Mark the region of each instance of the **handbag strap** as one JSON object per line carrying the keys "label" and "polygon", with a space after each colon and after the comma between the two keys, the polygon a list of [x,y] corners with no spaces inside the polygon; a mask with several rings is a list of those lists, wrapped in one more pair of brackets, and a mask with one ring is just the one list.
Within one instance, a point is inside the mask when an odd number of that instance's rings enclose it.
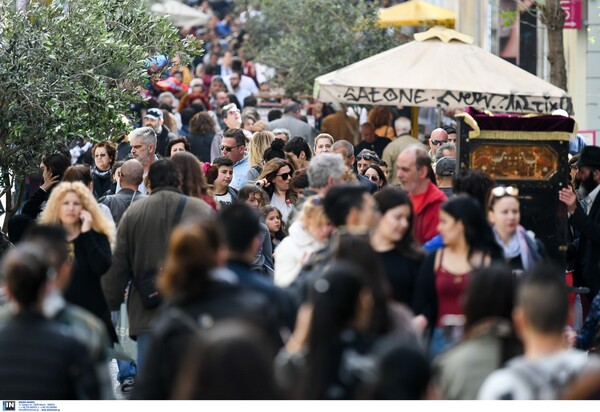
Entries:
{"label": "handbag strap", "polygon": [[173,223],[173,227],[177,226],[179,223],[181,219],[183,211],[184,208],[188,198],[186,195],[182,195],[180,199],[175,213],[175,217]]}

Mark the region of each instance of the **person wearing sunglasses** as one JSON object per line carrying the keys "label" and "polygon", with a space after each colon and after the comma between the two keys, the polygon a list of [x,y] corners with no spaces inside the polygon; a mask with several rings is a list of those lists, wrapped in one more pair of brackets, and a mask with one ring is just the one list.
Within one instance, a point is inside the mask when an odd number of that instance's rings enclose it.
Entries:
{"label": "person wearing sunglasses", "polygon": [[112,183],[112,175],[111,170],[116,158],[116,147],[111,141],[103,141],[96,144],[92,147],[92,154],[94,158],[94,165],[92,169],[93,190],[94,196],[97,199],[101,198],[107,191],[111,189]]}
{"label": "person wearing sunglasses", "polygon": [[367,149],[363,149],[358,155],[356,159],[357,159],[356,167],[359,174],[363,175],[368,167],[374,164],[378,164],[380,160],[379,156],[373,151]]}
{"label": "person wearing sunglasses", "polygon": [[[234,102],[224,106],[221,111],[221,117],[225,125],[225,129],[222,131],[215,134],[211,144],[210,152],[211,162],[218,157],[223,156],[221,148],[223,138],[226,131],[230,129],[240,129],[242,124],[241,112]],[[250,138],[252,134],[248,133],[248,138]]]}
{"label": "person wearing sunglasses", "polygon": [[488,220],[492,226],[497,243],[502,247],[504,258],[509,266],[516,271],[528,271],[536,264],[542,261],[544,254],[544,248],[540,241],[536,239],[533,233],[524,229],[520,224],[520,204],[518,198],[519,193],[518,188],[511,186],[496,186],[491,192],[488,204]]}
{"label": "person wearing sunglasses", "polygon": [[288,222],[288,218],[293,209],[293,205],[297,199],[297,195],[291,187],[291,178],[294,171],[293,166],[287,161],[279,158],[275,158],[268,161],[264,167],[262,173],[258,178],[256,184],[264,188],[271,200],[270,205],[279,209],[282,213],[283,222]]}
{"label": "person wearing sunglasses", "polygon": [[228,129],[224,134],[220,149],[223,156],[229,158],[233,163],[233,179],[231,183],[231,187],[237,190],[241,189],[247,182],[247,175],[250,168],[249,158],[246,154],[246,138],[242,129]]}
{"label": "person wearing sunglasses", "polygon": [[385,174],[381,168],[377,164],[373,164],[369,166],[364,172],[364,176],[369,179],[378,186],[379,190],[387,186],[387,180]]}
{"label": "person wearing sunglasses", "polygon": [[429,146],[430,148],[429,155],[432,160],[435,159],[436,150],[444,143],[448,140],[448,133],[442,128],[437,128],[432,131],[429,140]]}

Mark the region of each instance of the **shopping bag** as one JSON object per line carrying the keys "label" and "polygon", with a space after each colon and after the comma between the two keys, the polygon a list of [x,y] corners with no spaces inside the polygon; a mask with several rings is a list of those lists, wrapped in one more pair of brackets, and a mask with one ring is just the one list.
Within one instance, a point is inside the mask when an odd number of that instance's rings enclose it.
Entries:
{"label": "shopping bag", "polygon": [[116,359],[125,360],[136,362],[137,360],[137,343],[129,337],[129,321],[126,302],[121,304],[121,305],[115,328],[119,341],[113,345],[112,353],[112,357]]}

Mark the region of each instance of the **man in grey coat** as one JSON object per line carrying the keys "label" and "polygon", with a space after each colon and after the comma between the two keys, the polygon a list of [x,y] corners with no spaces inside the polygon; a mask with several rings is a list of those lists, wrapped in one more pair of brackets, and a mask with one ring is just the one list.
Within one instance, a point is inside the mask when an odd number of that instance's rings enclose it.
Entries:
{"label": "man in grey coat", "polygon": [[[185,196],[179,191],[180,176],[178,170],[171,160],[164,159],[151,163],[148,176],[151,193],[144,201],[132,204],[121,218],[117,234],[117,241],[111,268],[103,278],[103,285],[108,304],[111,310],[117,310],[123,301],[126,288],[131,280],[128,295],[129,333],[138,342],[138,368],[142,369],[144,358],[149,340],[152,322],[158,314],[160,306],[152,307],[145,306],[140,288],[141,281],[157,275],[163,263],[170,235],[178,220],[182,222],[192,219],[214,219],[214,213],[210,206],[202,200]],[[179,213],[181,219],[176,219]]]}
{"label": "man in grey coat", "polygon": [[318,134],[316,130],[307,123],[299,120],[300,114],[300,108],[298,104],[293,102],[285,105],[283,116],[279,119],[272,121],[267,124],[267,130],[272,131],[275,129],[282,128],[289,130],[291,137],[300,136],[306,140],[310,147],[314,147],[314,137]]}

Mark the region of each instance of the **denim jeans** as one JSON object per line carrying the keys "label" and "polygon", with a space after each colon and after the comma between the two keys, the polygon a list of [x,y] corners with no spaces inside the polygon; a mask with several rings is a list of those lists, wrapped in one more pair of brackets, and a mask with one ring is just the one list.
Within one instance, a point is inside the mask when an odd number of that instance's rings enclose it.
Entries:
{"label": "denim jeans", "polygon": [[139,370],[142,370],[145,359],[150,341],[151,333],[144,333],[136,335],[137,347],[137,366]]}

